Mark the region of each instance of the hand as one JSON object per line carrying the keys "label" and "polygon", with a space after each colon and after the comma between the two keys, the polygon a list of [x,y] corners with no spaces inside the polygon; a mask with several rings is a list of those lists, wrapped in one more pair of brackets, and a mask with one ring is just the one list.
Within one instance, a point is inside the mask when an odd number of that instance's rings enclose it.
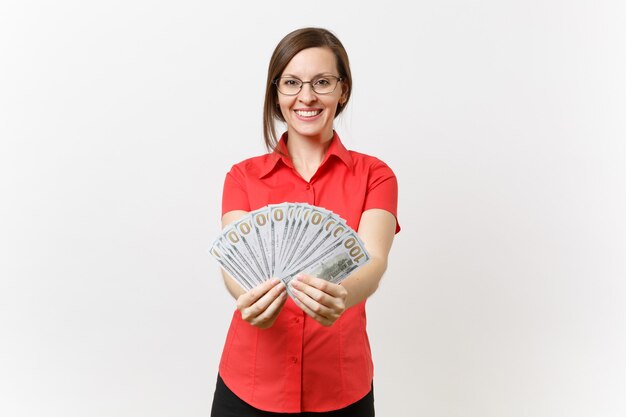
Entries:
{"label": "hand", "polygon": [[237,308],[241,313],[242,319],[254,326],[263,329],[271,327],[274,323],[286,300],[286,289],[284,284],[279,280],[275,278],[261,284],[238,297],[236,302]]}
{"label": "hand", "polygon": [[296,304],[306,313],[321,324],[325,326],[330,326],[339,318],[346,308],[347,291],[343,286],[318,278],[303,274],[298,274],[290,283],[292,292],[295,297]]}

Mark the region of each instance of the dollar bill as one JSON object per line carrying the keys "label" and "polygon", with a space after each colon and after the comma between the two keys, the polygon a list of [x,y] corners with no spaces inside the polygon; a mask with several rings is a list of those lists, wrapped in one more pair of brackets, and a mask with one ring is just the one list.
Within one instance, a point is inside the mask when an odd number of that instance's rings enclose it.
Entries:
{"label": "dollar bill", "polygon": [[277,277],[287,284],[299,273],[304,272],[327,280],[331,282],[338,283],[369,261],[370,257],[357,233],[338,215],[327,209],[303,203],[286,203],[267,205],[253,211],[226,227],[209,248],[209,253],[244,289],[248,290],[273,277]]}
{"label": "dollar bill", "polygon": [[306,261],[294,268],[288,273],[279,277],[286,285],[299,273],[303,272],[335,283],[339,283],[344,280],[347,276],[368,262],[370,257],[363,244],[354,231],[345,232],[329,246],[325,246],[317,251]]}
{"label": "dollar bill", "polygon": [[253,212],[235,222],[234,227],[239,232],[239,237],[248,251],[252,256],[254,263],[262,277],[270,276],[269,266],[264,247],[264,240],[259,230],[255,225],[255,217]]}
{"label": "dollar bill", "polygon": [[281,266],[285,265],[285,255],[289,250],[294,243],[296,230],[301,224],[300,214],[302,210],[302,205],[297,203],[293,204],[289,204],[287,210],[286,226],[286,231],[284,239],[282,244],[279,262]]}
{"label": "dollar bill", "polygon": [[237,259],[233,257],[231,252],[223,247],[219,241],[223,238],[220,236],[210,247],[209,252],[218,262],[223,268],[227,272],[235,279],[237,283],[245,289],[248,290],[252,289],[256,284],[254,279],[250,277],[237,260]]}
{"label": "dollar bill", "polygon": [[297,260],[291,267],[291,269],[299,268],[303,264],[309,261],[310,258],[325,252],[327,248],[331,246],[345,234],[353,230],[338,218],[332,218],[324,224],[322,234],[318,236],[319,238],[306,247],[304,249]]}
{"label": "dollar bill", "polygon": [[272,277],[276,276],[278,268],[279,255],[282,248],[282,242],[284,241],[284,237],[286,224],[286,214],[287,208],[286,204],[279,204],[277,205],[269,205],[270,217],[270,239],[269,244],[272,248],[271,267]]}
{"label": "dollar bill", "polygon": [[314,247],[319,241],[323,241],[325,229],[327,232],[339,221],[330,211],[317,207],[311,207],[310,210],[303,215],[303,220],[304,224],[302,230],[302,235],[297,241],[297,245],[294,246],[286,262],[287,265],[292,265],[302,261],[303,256],[307,249]]}
{"label": "dollar bill", "polygon": [[270,214],[269,209],[267,206],[252,212],[251,211],[250,216],[252,220],[252,224],[255,229],[255,236],[261,253],[264,257],[263,261],[269,277],[273,275],[272,263],[273,249],[270,238]]}
{"label": "dollar bill", "polygon": [[243,239],[235,223],[227,227],[224,232],[224,242],[237,258],[237,259],[254,278],[257,284],[264,282],[266,278],[256,254],[252,249],[247,239]]}

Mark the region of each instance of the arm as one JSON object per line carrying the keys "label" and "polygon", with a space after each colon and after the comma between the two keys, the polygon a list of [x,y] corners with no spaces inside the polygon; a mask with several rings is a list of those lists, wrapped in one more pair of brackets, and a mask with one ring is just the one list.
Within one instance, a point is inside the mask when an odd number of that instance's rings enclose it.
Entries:
{"label": "arm", "polygon": [[346,279],[341,284],[347,290],[348,294],[346,304],[346,308],[352,307],[366,299],[376,291],[383,275],[387,268],[388,262],[388,257],[395,234],[396,220],[392,214],[384,210],[376,209],[372,209],[363,213],[358,229],[358,233],[365,245],[371,257],[368,263]]}
{"label": "arm", "polygon": [[[241,313],[242,319],[259,328],[267,328],[272,326],[281,310],[286,300],[286,293],[284,284],[279,280],[274,278],[261,284],[247,292],[225,271],[221,269],[222,274],[226,288],[236,301],[237,308]],[[223,228],[247,214],[247,211],[235,210],[224,214],[222,218],[222,226]]]}
{"label": "arm", "polygon": [[363,213],[359,224],[358,233],[371,257],[370,261],[364,266],[344,280],[340,285],[331,283],[322,279],[303,274],[292,281],[298,305],[308,314],[322,324],[328,326],[333,324],[347,308],[351,307],[363,301],[375,292],[387,267],[388,255],[391,248],[395,233],[396,223],[395,217],[387,211],[379,209],[370,209]]}

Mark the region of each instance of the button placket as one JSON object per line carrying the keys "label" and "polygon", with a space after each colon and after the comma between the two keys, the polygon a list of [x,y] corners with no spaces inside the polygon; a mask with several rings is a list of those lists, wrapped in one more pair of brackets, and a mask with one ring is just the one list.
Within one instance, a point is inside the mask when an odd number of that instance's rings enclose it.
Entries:
{"label": "button placket", "polygon": [[285,369],[286,375],[286,379],[289,381],[286,390],[287,393],[293,396],[293,401],[300,401],[301,397],[302,366],[301,368],[303,346],[304,322],[304,311],[292,311],[293,316],[289,320],[289,331],[290,335],[289,342],[286,346],[285,354],[285,358],[287,365]]}
{"label": "button placket", "polygon": [[307,203],[312,204],[310,205],[315,205],[315,189],[312,183],[307,183],[304,188],[305,188],[306,198]]}

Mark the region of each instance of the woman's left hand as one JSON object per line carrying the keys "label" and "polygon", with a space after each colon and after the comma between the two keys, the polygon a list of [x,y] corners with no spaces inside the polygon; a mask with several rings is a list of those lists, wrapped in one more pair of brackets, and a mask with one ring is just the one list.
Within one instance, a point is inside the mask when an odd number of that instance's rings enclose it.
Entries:
{"label": "woman's left hand", "polygon": [[295,301],[303,311],[324,326],[331,326],[342,314],[346,308],[347,291],[343,286],[318,278],[304,274],[299,274],[290,282],[291,290],[296,299]]}

